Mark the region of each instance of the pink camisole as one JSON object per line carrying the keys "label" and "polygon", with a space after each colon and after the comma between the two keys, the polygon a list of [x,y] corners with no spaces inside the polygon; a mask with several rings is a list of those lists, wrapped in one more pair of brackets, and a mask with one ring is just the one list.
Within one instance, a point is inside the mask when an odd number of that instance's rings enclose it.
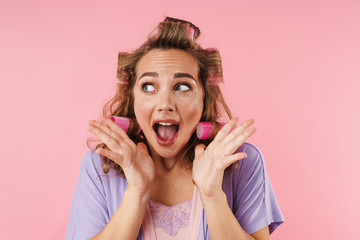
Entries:
{"label": "pink camisole", "polygon": [[145,215],[143,222],[143,228],[145,240],[191,240],[197,240],[199,235],[200,224],[202,212],[202,206],[199,194],[197,189],[195,186],[194,189],[193,198],[171,207],[169,207],[151,200],[146,208]]}

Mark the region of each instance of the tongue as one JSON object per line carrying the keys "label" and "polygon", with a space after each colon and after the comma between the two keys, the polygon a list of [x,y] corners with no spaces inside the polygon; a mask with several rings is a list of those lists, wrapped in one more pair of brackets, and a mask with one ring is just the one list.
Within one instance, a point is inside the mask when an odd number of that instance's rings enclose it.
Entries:
{"label": "tongue", "polygon": [[157,128],[157,133],[159,137],[160,138],[164,140],[168,140],[174,138],[175,135],[177,131],[177,126],[173,125],[168,126],[158,125]]}

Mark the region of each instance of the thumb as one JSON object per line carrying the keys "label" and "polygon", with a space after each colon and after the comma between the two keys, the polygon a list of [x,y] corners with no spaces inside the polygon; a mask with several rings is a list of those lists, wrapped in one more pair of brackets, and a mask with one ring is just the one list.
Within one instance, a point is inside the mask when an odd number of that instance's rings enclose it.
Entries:
{"label": "thumb", "polygon": [[205,150],[206,146],[203,144],[198,144],[195,148],[195,158],[201,157]]}
{"label": "thumb", "polygon": [[138,148],[141,153],[145,156],[149,156],[148,150],[146,145],[144,144],[146,143],[141,142],[140,141],[137,145]]}

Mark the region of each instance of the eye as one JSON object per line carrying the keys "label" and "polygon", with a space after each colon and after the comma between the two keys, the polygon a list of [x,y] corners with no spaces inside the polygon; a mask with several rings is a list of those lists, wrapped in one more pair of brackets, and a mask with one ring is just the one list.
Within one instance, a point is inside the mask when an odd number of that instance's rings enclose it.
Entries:
{"label": "eye", "polygon": [[153,92],[155,91],[155,87],[153,85],[149,83],[144,83],[142,86],[142,90],[145,92]]}
{"label": "eye", "polygon": [[185,92],[190,90],[191,88],[191,86],[189,84],[181,83],[179,84],[175,87],[175,89],[176,91]]}

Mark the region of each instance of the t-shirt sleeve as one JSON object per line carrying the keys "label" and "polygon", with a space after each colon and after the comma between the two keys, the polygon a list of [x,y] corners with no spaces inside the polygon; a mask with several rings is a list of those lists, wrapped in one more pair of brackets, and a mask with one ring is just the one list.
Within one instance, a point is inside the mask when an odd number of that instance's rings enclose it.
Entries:
{"label": "t-shirt sleeve", "polygon": [[71,207],[65,239],[70,240],[70,239],[79,240],[90,239],[102,230],[106,225],[109,220],[109,213],[107,207],[106,198],[102,178],[103,173],[101,166],[101,160],[100,156],[91,150],[86,154],[82,160],[78,178],[73,197]]}
{"label": "t-shirt sleeve", "polygon": [[269,225],[269,232],[272,233],[284,220],[283,216],[281,212],[275,195],[268,175],[266,171],[264,157],[258,148],[253,145],[245,142],[236,152],[244,152],[247,154],[247,158],[241,160],[238,171],[235,177],[234,182],[236,180],[234,202],[234,213],[241,226],[247,233],[251,234]]}

